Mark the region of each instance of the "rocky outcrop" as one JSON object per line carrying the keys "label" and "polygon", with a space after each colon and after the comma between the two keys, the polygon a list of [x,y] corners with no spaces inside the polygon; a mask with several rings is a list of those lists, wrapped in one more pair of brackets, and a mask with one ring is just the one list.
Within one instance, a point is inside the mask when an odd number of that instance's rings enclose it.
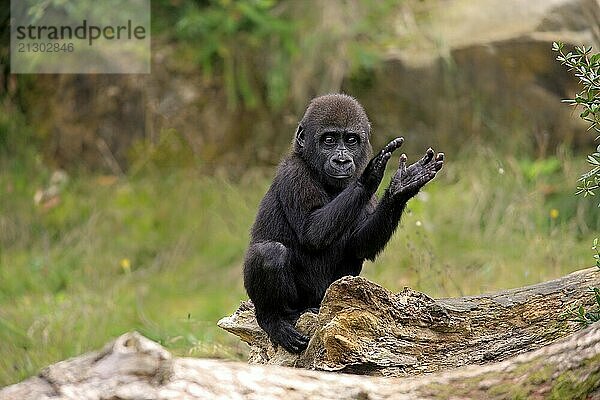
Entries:
{"label": "rocky outcrop", "polygon": [[588,144],[594,137],[584,134],[587,127],[570,108],[561,103],[562,99],[573,97],[578,90],[576,80],[555,60],[556,54],[551,51],[552,41],[562,41],[569,47],[577,45],[593,46],[596,51],[600,51],[600,0],[591,0],[475,1],[463,0],[427,2],[420,10],[408,9],[398,17],[397,29],[399,40],[389,46],[385,63],[366,83],[349,79],[345,84],[351,93],[358,93],[361,101],[371,115],[377,131],[403,133],[408,151],[416,151],[434,143],[436,148],[457,150],[467,141],[497,147],[508,144],[515,147],[502,150],[521,151],[525,149],[540,157],[550,154],[559,143]]}

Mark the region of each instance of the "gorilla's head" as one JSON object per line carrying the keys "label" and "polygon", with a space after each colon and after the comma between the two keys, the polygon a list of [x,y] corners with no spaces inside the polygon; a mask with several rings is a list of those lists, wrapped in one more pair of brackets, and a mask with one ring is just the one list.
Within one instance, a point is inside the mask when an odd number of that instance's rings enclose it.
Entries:
{"label": "gorilla's head", "polygon": [[353,97],[343,94],[330,94],[315,98],[310,103],[298,127],[295,138],[294,150],[320,178],[320,181],[330,186],[341,188],[346,186],[364,170],[373,152],[369,141],[370,131],[370,124],[364,109]]}

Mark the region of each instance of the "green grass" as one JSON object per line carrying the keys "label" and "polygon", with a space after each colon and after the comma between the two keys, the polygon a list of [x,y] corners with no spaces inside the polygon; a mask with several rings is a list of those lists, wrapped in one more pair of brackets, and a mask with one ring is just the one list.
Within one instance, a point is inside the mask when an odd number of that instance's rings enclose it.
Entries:
{"label": "green grass", "polygon": [[[0,387],[34,374],[44,365],[97,348],[116,335],[135,329],[182,355],[244,358],[245,346],[215,326],[217,319],[233,311],[245,296],[241,278],[242,259],[257,206],[268,185],[274,170],[250,170],[235,182],[223,176],[204,176],[194,169],[146,170],[113,181],[98,175],[76,174],[61,188],[59,205],[46,209],[33,202],[35,191],[48,185],[51,173],[38,161],[4,156],[0,161]],[[593,202],[573,196],[575,182],[585,163],[561,151],[556,157],[540,161],[518,160],[481,148],[470,148],[457,159],[451,155],[441,175],[411,204],[402,225],[377,262],[365,264],[363,275],[395,291],[407,285],[435,296],[451,296],[514,287],[549,279],[593,264],[590,247],[599,223]],[[550,218],[552,208],[558,210],[558,218]]]}

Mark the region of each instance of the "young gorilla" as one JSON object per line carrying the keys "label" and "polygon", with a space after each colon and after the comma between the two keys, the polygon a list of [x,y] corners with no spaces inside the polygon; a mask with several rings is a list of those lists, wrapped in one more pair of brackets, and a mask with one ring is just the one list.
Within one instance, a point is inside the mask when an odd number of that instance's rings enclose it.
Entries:
{"label": "young gorilla", "polygon": [[373,260],[381,252],[396,228],[406,204],[442,168],[444,156],[429,149],[421,160],[407,167],[405,154],[400,156],[400,165],[384,195],[378,204],[375,194],[392,153],[402,145],[404,138],[395,138],[367,164],[372,152],[369,140],[370,124],[362,106],[352,97],[340,93],[313,98],[297,129],[293,152],[282,161],[271,186],[262,201],[251,234],[251,240],[244,264],[244,285],[255,307],[258,324],[269,336],[273,343],[295,353],[304,351],[309,339],[295,329],[294,324],[300,314],[307,310],[318,308],[328,286],[337,279],[347,275],[359,275],[364,259]]}

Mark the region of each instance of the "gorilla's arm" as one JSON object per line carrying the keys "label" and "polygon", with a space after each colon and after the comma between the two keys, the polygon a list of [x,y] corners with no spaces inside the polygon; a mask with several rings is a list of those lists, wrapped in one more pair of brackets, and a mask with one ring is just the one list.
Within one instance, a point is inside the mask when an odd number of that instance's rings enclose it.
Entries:
{"label": "gorilla's arm", "polygon": [[333,200],[322,207],[307,213],[303,216],[299,214],[295,215],[297,219],[294,224],[297,228],[298,238],[301,243],[311,249],[318,250],[329,246],[342,232],[346,231],[360,213],[360,210],[364,208],[372,195],[362,186],[357,183],[354,183],[345,189]]}
{"label": "gorilla's arm", "polygon": [[383,249],[396,229],[406,205],[407,199],[403,201],[394,201],[388,189],[374,211],[362,224],[358,226],[348,243],[347,248],[356,258],[367,259],[373,261],[376,257]]}
{"label": "gorilla's arm", "polygon": [[428,149],[424,157],[406,168],[406,154],[401,155],[399,168],[393,177],[381,201],[372,214],[358,227],[348,243],[348,249],[353,252],[356,257],[372,260],[382,251],[397,227],[408,200],[417,194],[420,189],[428,182],[435,177],[436,173],[443,167],[444,153],[438,153],[434,160],[434,153],[433,149]]}

